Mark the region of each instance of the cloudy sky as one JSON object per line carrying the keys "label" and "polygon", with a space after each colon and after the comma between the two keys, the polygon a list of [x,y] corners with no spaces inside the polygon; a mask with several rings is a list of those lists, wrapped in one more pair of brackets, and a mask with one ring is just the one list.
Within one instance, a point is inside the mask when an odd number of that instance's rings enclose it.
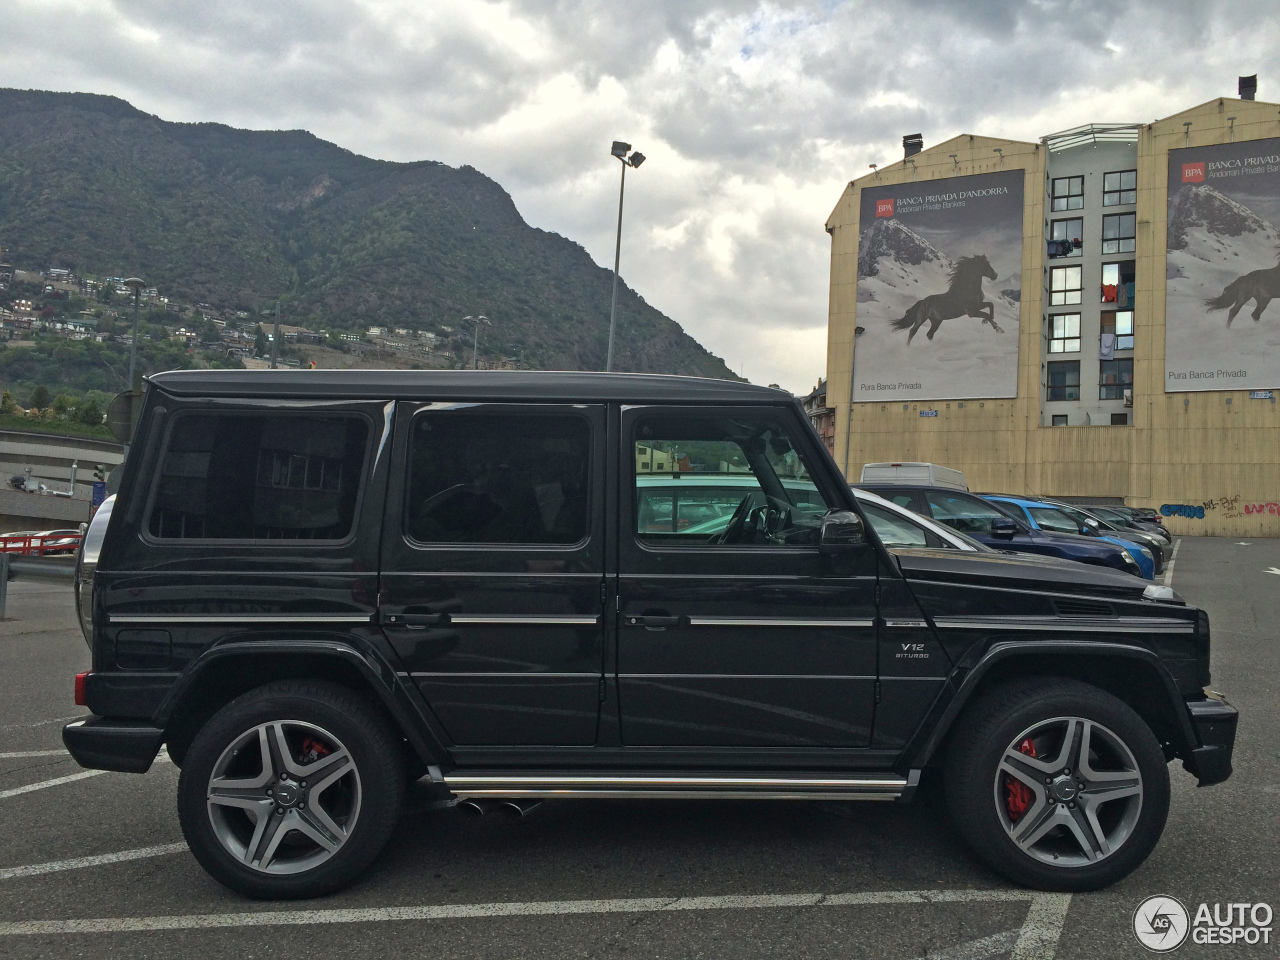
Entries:
{"label": "cloudy sky", "polygon": [[1089,121],[1146,121],[1235,90],[1237,75],[1259,72],[1259,98],[1280,100],[1280,3],[1268,2],[989,0],[764,3],[702,0],[508,0],[7,0],[0,38],[0,86],[113,94],[168,120],[221,122],[256,129],[303,128],[362,155],[401,161],[429,159],[474,166],[504,185],[529,223],[578,240],[604,266],[612,263],[619,168],[607,154],[612,139],[628,139],[650,159],[629,178],[622,275],[642,295],[751,380],[807,391],[824,371],[829,241],[822,226],[847,181],[899,155],[901,134],[922,131],[927,146],[962,132],[1027,139]]}

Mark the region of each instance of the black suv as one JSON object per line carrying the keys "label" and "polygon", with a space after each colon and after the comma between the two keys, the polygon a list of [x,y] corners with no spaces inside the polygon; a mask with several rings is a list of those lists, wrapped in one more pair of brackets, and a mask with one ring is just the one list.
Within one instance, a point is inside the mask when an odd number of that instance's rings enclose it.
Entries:
{"label": "black suv", "polygon": [[177,814],[193,854],[217,880],[251,897],[306,897],[338,889],[368,867],[393,832],[408,779],[422,776],[477,806],[565,798],[910,799],[925,768],[940,767],[953,820],[978,855],[1016,882],[1044,889],[1095,889],[1129,873],[1153,850],[1171,797],[1167,761],[1177,756],[1202,785],[1228,778],[1237,711],[1206,691],[1210,658],[1209,619],[1168,590],[1107,569],[1040,558],[923,548],[884,549],[795,399],[779,391],[722,381],[634,375],[452,372],[188,371],[151,377],[118,497],[94,518],[77,574],[76,593],[94,669],[76,679],[77,698],[93,715],[64,729],[66,746],[85,767],[143,773],[164,744],[180,771]]}

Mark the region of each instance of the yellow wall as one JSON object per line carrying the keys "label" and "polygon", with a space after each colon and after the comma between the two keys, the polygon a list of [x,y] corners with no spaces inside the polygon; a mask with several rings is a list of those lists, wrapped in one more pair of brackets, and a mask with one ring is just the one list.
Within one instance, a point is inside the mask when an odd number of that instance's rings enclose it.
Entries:
{"label": "yellow wall", "polygon": [[[1183,122],[1190,120],[1190,146],[1228,142],[1228,116],[1233,116],[1236,141],[1280,136],[1280,112],[1274,104],[1222,98],[1141,128],[1138,145],[1138,173],[1134,404],[1131,426],[1040,427],[1045,149],[1043,145],[962,135],[915,156],[915,168],[902,161],[849,184],[826,224],[832,239],[827,372],[829,404],[836,410],[835,459],[855,481],[864,462],[918,460],[935,462],[965,471],[971,489],[1052,496],[1123,496],[1130,505],[1184,504],[1205,507],[1205,519],[1167,518],[1166,525],[1177,534],[1280,536],[1280,403],[1248,399],[1248,391],[1164,393],[1164,313],[1168,150],[1185,146]],[[1018,393],[1017,399],[849,404],[854,344],[860,192],[863,187],[991,172],[1001,168],[996,146],[1004,151],[1004,170],[1026,170]],[[1262,321],[1280,325],[1280,311],[1272,311]],[[1252,512],[1255,505],[1271,503],[1275,512]],[[920,418],[924,409],[938,410],[937,418]]]}

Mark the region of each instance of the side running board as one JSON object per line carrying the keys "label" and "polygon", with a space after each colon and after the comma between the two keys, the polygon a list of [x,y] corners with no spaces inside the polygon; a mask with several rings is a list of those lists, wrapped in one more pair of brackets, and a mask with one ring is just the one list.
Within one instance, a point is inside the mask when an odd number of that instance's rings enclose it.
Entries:
{"label": "side running board", "polygon": [[664,775],[636,775],[625,773],[582,775],[453,771],[442,776],[444,786],[460,800],[485,798],[680,799],[761,799],[906,801],[910,798],[919,782],[919,770],[912,770],[907,778],[892,773],[871,775],[689,776],[680,774]]}

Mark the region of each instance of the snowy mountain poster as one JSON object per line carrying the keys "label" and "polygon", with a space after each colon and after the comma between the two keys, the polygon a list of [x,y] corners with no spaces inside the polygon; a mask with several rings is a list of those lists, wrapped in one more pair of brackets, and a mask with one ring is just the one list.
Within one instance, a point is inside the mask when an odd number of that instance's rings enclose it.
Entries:
{"label": "snowy mountain poster", "polygon": [[1169,161],[1166,280],[1165,385],[1168,392],[1280,388],[1280,303],[1268,306],[1280,291],[1280,139],[1271,138],[1214,146],[1170,150]]}
{"label": "snowy mountain poster", "polygon": [[1023,170],[1008,171],[861,189],[853,396],[855,402],[1016,397],[1017,390],[1023,223]]}

